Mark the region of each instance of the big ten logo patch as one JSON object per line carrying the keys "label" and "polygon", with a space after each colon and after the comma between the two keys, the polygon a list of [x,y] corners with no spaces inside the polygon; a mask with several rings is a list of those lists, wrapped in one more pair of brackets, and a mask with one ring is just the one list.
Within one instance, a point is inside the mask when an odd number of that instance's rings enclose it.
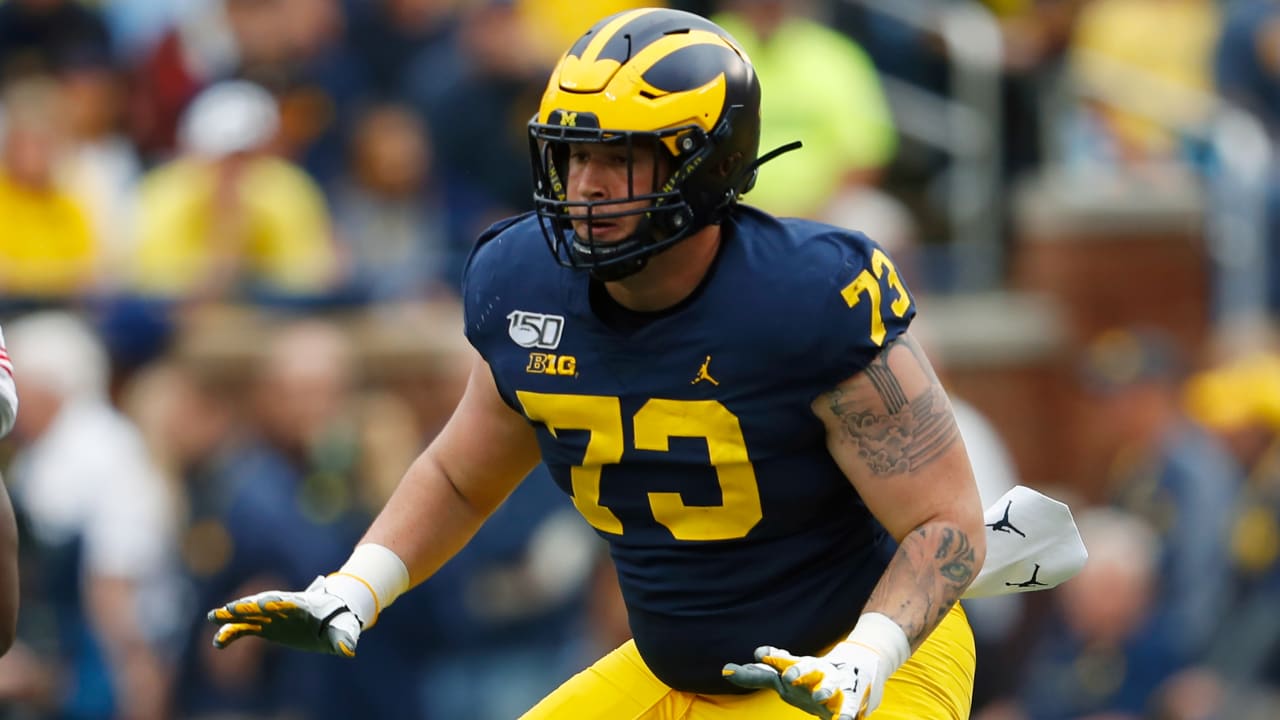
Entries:
{"label": "big ten logo patch", "polygon": [[565,322],[564,316],[544,314],[518,310],[510,313],[507,317],[509,321],[509,337],[521,347],[528,348],[555,349],[560,342]]}
{"label": "big ten logo patch", "polygon": [[526,372],[532,374],[543,374],[557,376],[573,376],[577,375],[576,358],[570,355],[558,355],[553,353],[531,352]]}

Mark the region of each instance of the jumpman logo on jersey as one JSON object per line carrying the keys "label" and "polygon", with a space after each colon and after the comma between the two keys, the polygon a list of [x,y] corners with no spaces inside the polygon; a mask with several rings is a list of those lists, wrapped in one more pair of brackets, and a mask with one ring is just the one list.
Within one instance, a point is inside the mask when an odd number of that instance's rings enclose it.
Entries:
{"label": "jumpman logo on jersey", "polygon": [[1039,587],[1047,587],[1047,584],[1037,580],[1037,576],[1041,566],[1038,563],[1034,565],[1034,569],[1031,578],[1026,581],[1019,583],[1005,582],[1005,585],[1011,587],[1024,588]]}
{"label": "jumpman logo on jersey", "polygon": [[695,385],[700,382],[705,380],[716,386],[719,385],[718,381],[711,376],[708,370],[712,355],[707,355],[700,367],[697,374],[690,384]]}
{"label": "jumpman logo on jersey", "polygon": [[1012,503],[1011,499],[1006,507],[1003,517],[998,521],[985,525],[996,532],[1015,533],[1024,538],[1027,536],[1009,521],[1009,514]]}

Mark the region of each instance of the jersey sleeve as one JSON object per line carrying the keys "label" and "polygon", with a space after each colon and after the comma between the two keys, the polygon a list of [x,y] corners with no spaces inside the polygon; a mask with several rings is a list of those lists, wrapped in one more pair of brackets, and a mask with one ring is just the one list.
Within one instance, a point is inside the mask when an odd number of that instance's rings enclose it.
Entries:
{"label": "jersey sleeve", "polygon": [[18,409],[18,400],[13,373],[13,368],[5,344],[2,331],[0,331],[0,436],[7,434],[12,428],[15,421]]}
{"label": "jersey sleeve", "polygon": [[500,396],[507,405],[518,411],[519,405],[513,392],[502,380],[501,374],[494,368],[509,354],[513,346],[508,337],[508,315],[514,287],[519,282],[518,275],[523,264],[517,250],[522,242],[530,239],[510,230],[529,214],[525,214],[497,222],[480,235],[470,254],[464,267],[462,285],[464,334],[468,341],[489,365]]}
{"label": "jersey sleeve", "polygon": [[526,216],[516,216],[496,223],[481,233],[471,251],[464,266],[462,282],[464,332],[468,340],[486,360],[491,360],[487,352],[489,339],[494,327],[505,328],[505,319],[499,312],[496,321],[493,317],[495,306],[500,299],[497,293],[505,279],[499,275],[502,268],[499,258],[502,252],[503,232]]}
{"label": "jersey sleeve", "polygon": [[815,279],[811,287],[822,296],[814,298],[817,333],[809,343],[809,355],[818,370],[817,380],[825,391],[863,370],[891,343],[907,330],[916,313],[915,301],[896,265],[885,250],[861,233],[838,231],[819,236],[815,241],[822,244],[823,261],[818,264],[824,277]]}

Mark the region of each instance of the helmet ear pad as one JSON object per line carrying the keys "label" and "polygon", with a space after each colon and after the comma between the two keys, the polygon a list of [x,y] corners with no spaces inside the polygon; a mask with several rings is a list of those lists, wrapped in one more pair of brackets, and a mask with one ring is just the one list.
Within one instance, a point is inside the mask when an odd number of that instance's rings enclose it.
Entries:
{"label": "helmet ear pad", "polygon": [[754,96],[752,104],[729,107],[707,140],[714,144],[706,160],[686,179],[681,188],[686,201],[695,211],[694,224],[701,226],[720,223],[740,197],[753,187],[757,173],[754,163],[759,149],[759,86],[753,81],[746,86],[746,91]]}
{"label": "helmet ear pad", "polygon": [[[660,221],[657,225],[659,229],[670,234],[685,230],[691,226],[698,228],[719,222],[730,205],[734,203],[741,192],[735,191],[735,174],[740,173],[749,160],[739,151],[730,152],[717,163],[709,161],[691,175],[681,189],[687,204],[681,207],[679,211],[657,214]],[[706,175],[706,180],[699,182],[699,175]],[[695,208],[705,209],[702,213],[695,212]]]}

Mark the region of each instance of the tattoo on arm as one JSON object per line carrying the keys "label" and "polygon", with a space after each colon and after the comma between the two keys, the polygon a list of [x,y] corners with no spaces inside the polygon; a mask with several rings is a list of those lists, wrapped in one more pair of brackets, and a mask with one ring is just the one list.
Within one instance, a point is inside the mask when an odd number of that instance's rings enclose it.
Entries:
{"label": "tattoo on arm", "polygon": [[881,612],[896,621],[904,630],[914,651],[945,616],[977,574],[976,555],[967,534],[951,523],[936,522],[923,525],[905,538],[866,604],[865,611]]}
{"label": "tattoo on arm", "polygon": [[[850,386],[833,390],[828,395],[830,410],[842,423],[845,437],[856,445],[859,456],[875,475],[893,475],[918,470],[939,457],[960,436],[946,394],[915,340],[904,335],[888,345]],[[930,380],[927,389],[909,399],[890,363],[890,357],[898,347],[908,351],[916,366]]]}

